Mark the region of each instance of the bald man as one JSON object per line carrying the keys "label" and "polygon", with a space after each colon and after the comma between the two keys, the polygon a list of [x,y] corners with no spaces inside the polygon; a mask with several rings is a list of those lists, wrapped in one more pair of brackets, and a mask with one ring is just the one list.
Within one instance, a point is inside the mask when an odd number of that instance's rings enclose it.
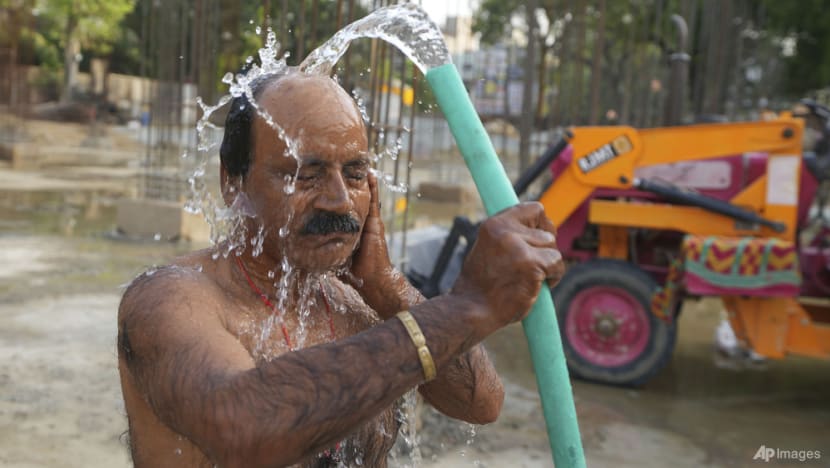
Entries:
{"label": "bald man", "polygon": [[204,467],[353,466],[385,467],[387,455],[397,436],[396,401],[416,386],[427,402],[448,416],[481,425],[496,420],[503,402],[503,387],[480,342],[491,333],[526,316],[545,281],[553,285],[565,272],[552,227],[539,204],[521,204],[486,220],[451,293],[426,301],[390,263],[379,213],[377,181],[370,171],[366,130],[356,103],[331,78],[293,72],[258,80],[253,89],[254,102],[283,129],[283,139],[243,96],[232,101],[221,149],[221,183],[225,203],[244,214],[244,243],[219,245],[175,260],[171,265],[137,277],[125,292],[119,310],[119,370],[129,423],[132,458],[137,467]]}

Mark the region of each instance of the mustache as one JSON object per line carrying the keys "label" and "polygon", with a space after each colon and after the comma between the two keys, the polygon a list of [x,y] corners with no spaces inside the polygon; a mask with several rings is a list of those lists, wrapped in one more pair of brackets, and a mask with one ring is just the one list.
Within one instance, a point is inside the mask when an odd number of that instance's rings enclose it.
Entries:
{"label": "mustache", "polygon": [[301,235],[325,235],[338,232],[347,233],[358,233],[361,227],[359,221],[350,215],[346,214],[340,214],[324,211],[315,213],[305,224],[301,231]]}

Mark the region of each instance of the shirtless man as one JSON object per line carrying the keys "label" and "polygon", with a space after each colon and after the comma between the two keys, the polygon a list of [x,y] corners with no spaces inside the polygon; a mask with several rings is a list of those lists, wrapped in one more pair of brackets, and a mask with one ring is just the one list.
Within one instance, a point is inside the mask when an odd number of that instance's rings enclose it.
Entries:
{"label": "shirtless man", "polygon": [[[525,317],[546,280],[553,285],[565,271],[555,242],[554,229],[538,203],[521,204],[486,220],[451,293],[426,301],[389,262],[379,210],[377,181],[370,172],[365,126],[355,102],[330,78],[292,73],[259,81],[254,91],[255,100],[293,140],[301,161],[285,156],[286,144],[244,98],[233,101],[222,147],[221,182],[226,204],[246,213],[246,242],[225,257],[229,245],[221,245],[177,259],[173,264],[136,278],[124,294],[119,312],[119,369],[128,418],[133,461],[137,467],[206,467],[351,466],[386,467],[386,457],[397,436],[396,401],[415,386],[429,403],[448,416],[483,425],[497,419],[503,400],[503,387],[480,342],[494,331]],[[426,340],[420,347],[397,313],[408,310]],[[282,270],[283,259],[294,267],[287,275]],[[296,173],[294,190],[284,190]]]}

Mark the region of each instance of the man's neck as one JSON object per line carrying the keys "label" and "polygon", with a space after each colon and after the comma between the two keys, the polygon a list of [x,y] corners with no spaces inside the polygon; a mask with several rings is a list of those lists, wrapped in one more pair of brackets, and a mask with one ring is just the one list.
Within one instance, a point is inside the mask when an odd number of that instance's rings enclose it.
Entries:
{"label": "man's neck", "polygon": [[297,269],[285,261],[285,257],[269,255],[264,252],[254,255],[253,249],[247,245],[242,251],[234,250],[228,256],[228,260],[236,271],[232,276],[247,284],[255,294],[264,294],[274,306],[285,308],[284,312],[294,309],[300,302],[308,300],[310,294],[316,294],[320,291],[323,275],[314,275]]}

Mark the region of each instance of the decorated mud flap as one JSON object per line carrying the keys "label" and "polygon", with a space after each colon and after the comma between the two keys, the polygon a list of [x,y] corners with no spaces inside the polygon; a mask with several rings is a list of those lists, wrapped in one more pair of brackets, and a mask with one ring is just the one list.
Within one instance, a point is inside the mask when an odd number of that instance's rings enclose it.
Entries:
{"label": "decorated mud flap", "polygon": [[[550,444],[555,465],[559,468],[585,467],[585,461],[568,372],[556,315],[549,290],[543,287],[540,295],[527,318],[522,323],[527,339],[539,390]],[[470,100],[458,72],[452,62],[427,70],[426,77],[442,110],[476,185],[486,211],[491,215],[518,203],[518,199],[490,140]]]}

